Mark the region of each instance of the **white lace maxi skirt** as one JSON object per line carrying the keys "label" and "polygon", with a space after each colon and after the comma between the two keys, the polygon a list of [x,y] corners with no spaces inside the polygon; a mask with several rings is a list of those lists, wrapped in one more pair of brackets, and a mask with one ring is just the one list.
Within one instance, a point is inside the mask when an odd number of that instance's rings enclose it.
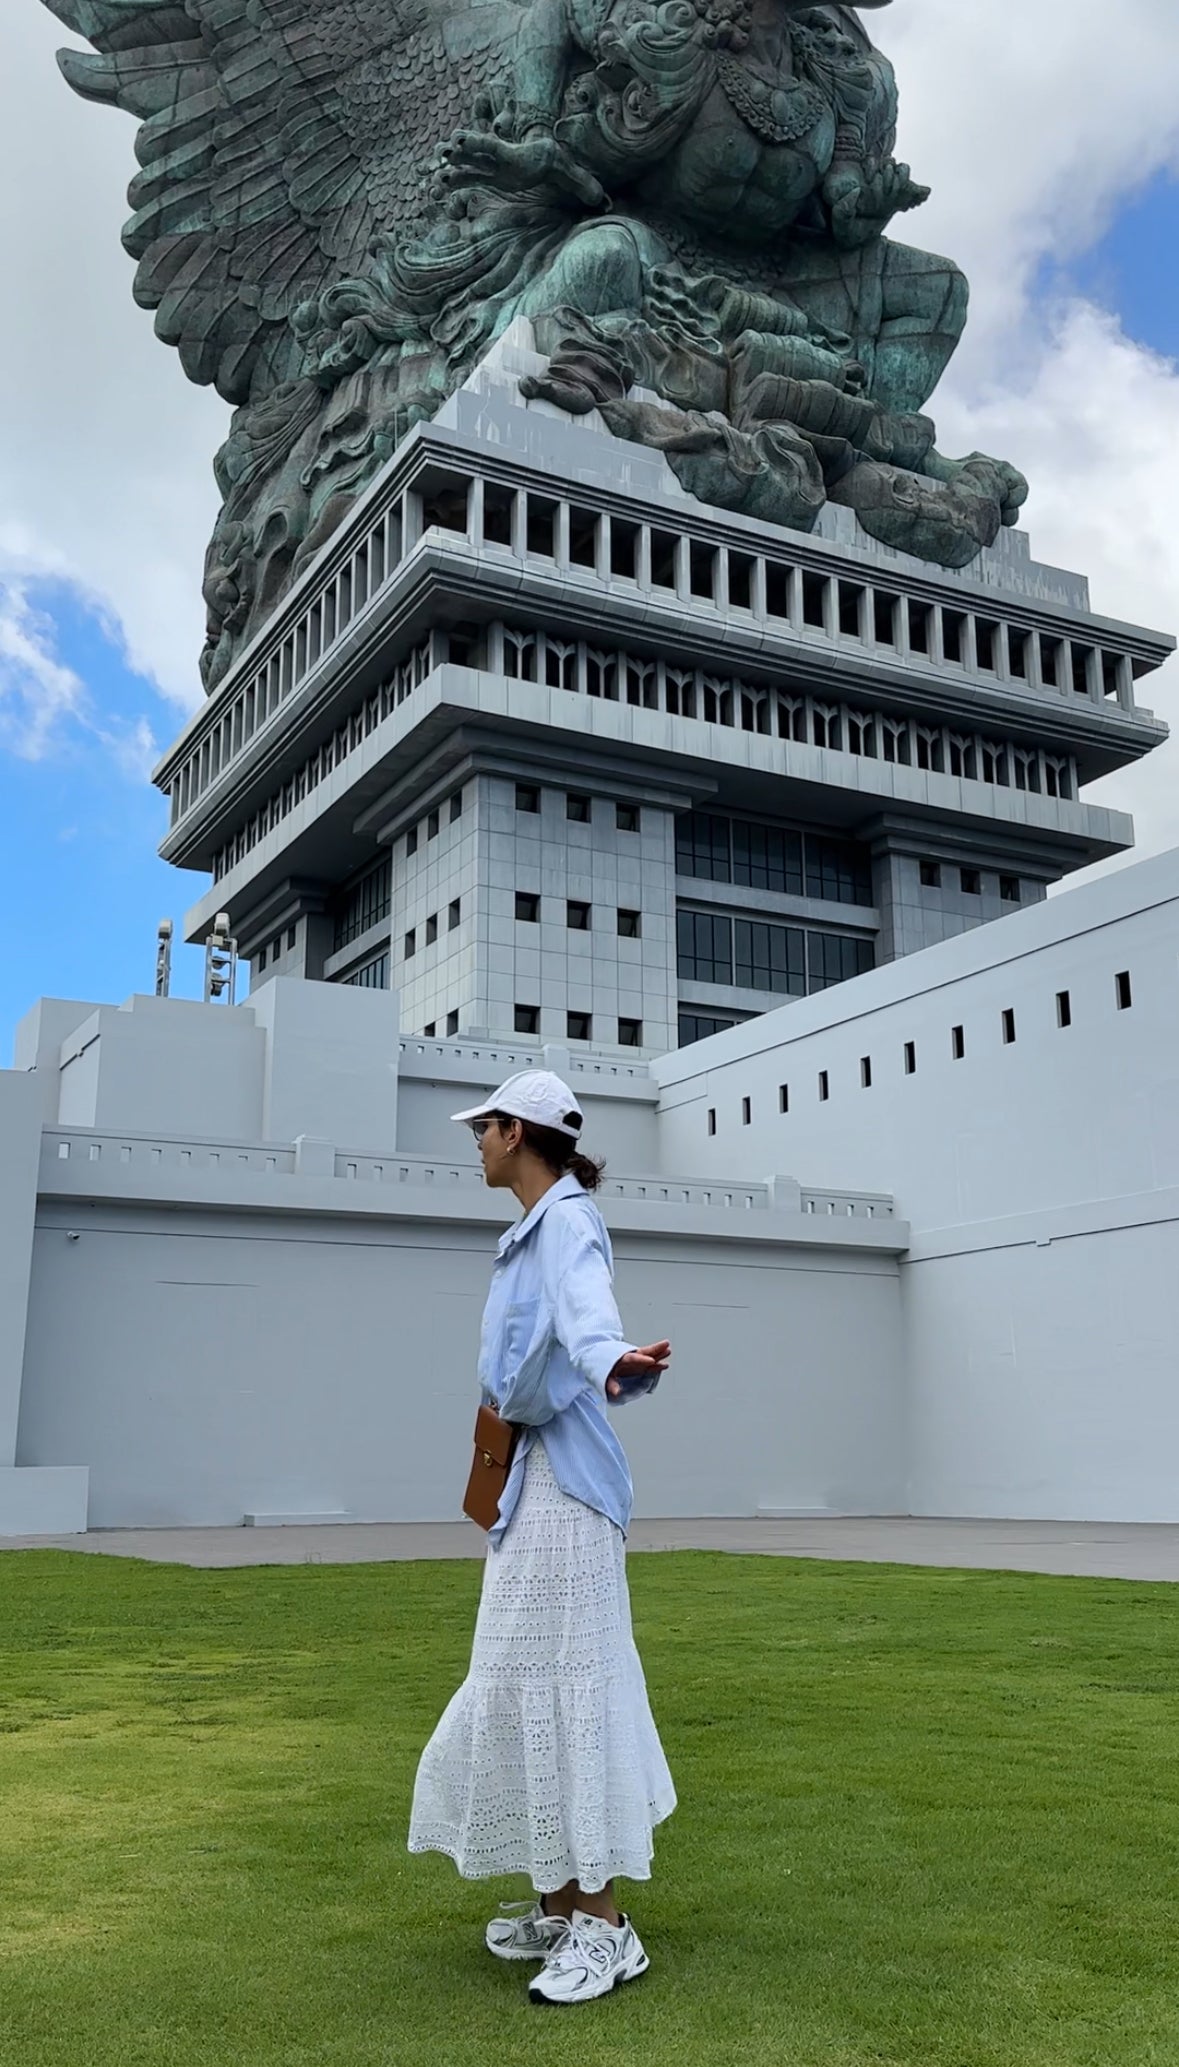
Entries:
{"label": "white lace maxi skirt", "polygon": [[574,1878],[590,1893],[614,1877],[649,1879],[654,1827],[677,1805],[674,1788],[649,1705],[642,1665],[633,1639],[622,1532],[612,1521],[559,1489],[540,1438],[528,1452],[520,1500],[498,1550],[489,1545],[468,1677],[450,1701],[421,1757],[415,1784],[409,1836],[409,1852],[439,1851],[449,1856],[466,1879],[526,1872],[538,1892],[553,1892]]}

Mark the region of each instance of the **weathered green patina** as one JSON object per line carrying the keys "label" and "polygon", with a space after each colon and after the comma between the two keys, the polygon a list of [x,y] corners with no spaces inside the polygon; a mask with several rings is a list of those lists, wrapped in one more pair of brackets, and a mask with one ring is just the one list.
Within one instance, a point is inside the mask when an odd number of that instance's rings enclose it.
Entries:
{"label": "weathered green patina", "polygon": [[959,462],[940,455],[925,407],[964,329],[968,287],[955,265],[888,237],[888,225],[927,197],[895,157],[897,97],[894,69],[872,43],[855,8],[790,0],[45,0],[95,51],[61,53],[64,75],[78,91],[141,117],[126,247],[139,262],[135,293],[194,381],[213,385],[237,410],[216,470],[224,501],[205,566],[209,629],[201,670],[211,688],[411,425],[430,416],[512,320],[528,316],[549,365],[523,387],[575,414],[597,408],[615,433],[660,448],[685,486],[706,501],[794,528],[810,528],[827,499],[852,506],[875,538],[943,565],[963,567],[1016,516],[1028,489],[1015,468],[978,454]]}

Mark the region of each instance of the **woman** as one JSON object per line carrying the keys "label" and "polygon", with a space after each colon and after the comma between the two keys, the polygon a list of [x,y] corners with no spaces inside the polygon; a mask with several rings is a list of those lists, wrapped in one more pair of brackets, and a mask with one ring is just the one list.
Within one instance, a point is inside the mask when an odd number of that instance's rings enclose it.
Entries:
{"label": "woman", "polygon": [[538,1899],[509,1907],[486,1928],[487,1948],[501,1959],[545,1961],[528,1992],[537,2003],[566,2004],[595,1999],[646,1971],[650,1962],[630,1920],[614,1903],[613,1878],[649,1879],[653,1827],[672,1812],[677,1799],[651,1713],[631,1626],[624,1546],[633,1492],[624,1452],[606,1418],[605,1406],[654,1390],[671,1354],[666,1340],[639,1349],[625,1343],[613,1295],[611,1248],[603,1220],[588,1195],[600,1182],[603,1167],[577,1152],[582,1115],[568,1086],[549,1071],[528,1071],[511,1078],[486,1105],[453,1117],[473,1126],[489,1186],[513,1190],[524,1214],[500,1241],[482,1328],[479,1370],[483,1399],[522,1431],[489,1542],[469,1675],[447,1707],[421,1758],[414,1791],[408,1850],[445,1852],[467,1879],[527,1872]]}

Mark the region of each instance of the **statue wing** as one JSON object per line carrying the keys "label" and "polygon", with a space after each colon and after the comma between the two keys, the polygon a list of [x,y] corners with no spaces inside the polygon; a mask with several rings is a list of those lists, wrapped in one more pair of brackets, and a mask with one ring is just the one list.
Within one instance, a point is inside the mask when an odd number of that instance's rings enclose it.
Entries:
{"label": "statue wing", "polygon": [[137,262],[135,299],[156,311],[156,334],[178,348],[187,375],[235,404],[259,399],[304,371],[304,350],[288,319],[301,302],[362,269],[373,238],[399,234],[419,220],[427,201],[426,167],[436,146],[471,114],[477,94],[503,74],[505,44],[522,10],[515,0],[331,0],[45,0],[53,12],[94,47],[58,54],[65,78],[82,96],[118,107],[141,118],[125,245]]}

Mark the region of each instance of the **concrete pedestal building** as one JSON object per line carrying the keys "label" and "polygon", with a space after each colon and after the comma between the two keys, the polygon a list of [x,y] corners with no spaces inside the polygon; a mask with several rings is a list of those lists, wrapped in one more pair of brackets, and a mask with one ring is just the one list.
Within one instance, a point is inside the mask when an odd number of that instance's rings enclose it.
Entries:
{"label": "concrete pedestal building", "polygon": [[[899,1513],[1179,1520],[1173,1345],[1179,1330],[1178,854],[1049,899],[1050,884],[1133,843],[1129,820],[1083,801],[1084,786],[1167,736],[1135,690],[1174,642],[1092,614],[1083,580],[1037,564],[1015,534],[960,576],[882,550],[835,507],[804,537],[706,508],[685,494],[658,456],[517,395],[530,344],[518,331],[392,460],[160,765],[172,808],[164,855],[213,879],[185,923],[198,942],[225,910],[252,974],[244,1003],[40,1001],[1,1080],[0,1534],[275,1518],[433,1519],[457,1515],[468,1454],[479,1305],[503,1212],[448,1114],[540,1057],[569,1076],[611,1173],[602,1201],[616,1241],[621,1306],[637,1336],[674,1336],[673,1377],[625,1426],[640,1514]],[[409,1462],[404,1413],[412,1395],[420,1424]]]}

